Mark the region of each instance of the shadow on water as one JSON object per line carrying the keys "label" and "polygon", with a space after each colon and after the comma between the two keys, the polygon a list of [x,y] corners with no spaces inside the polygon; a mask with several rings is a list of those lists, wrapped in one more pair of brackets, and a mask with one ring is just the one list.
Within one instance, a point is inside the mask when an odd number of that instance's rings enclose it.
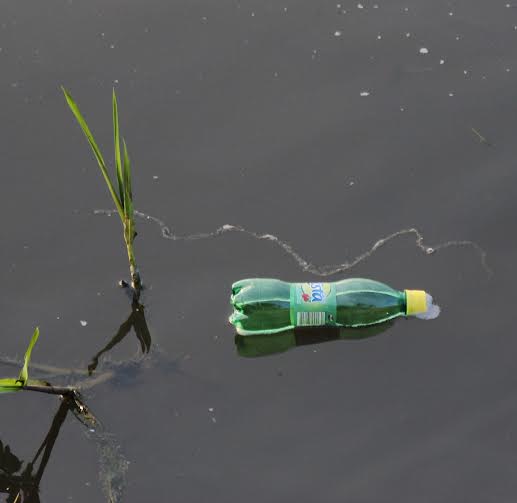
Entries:
{"label": "shadow on water", "polygon": [[130,333],[133,327],[136,336],[140,344],[142,353],[145,354],[150,351],[152,341],[150,332],[148,328],[145,316],[145,307],[137,301],[133,299],[131,308],[131,312],[127,319],[121,324],[117,332],[107,345],[94,355],[88,367],[88,372],[90,376],[98,367],[100,357],[111,350],[117,345]]}
{"label": "shadow on water", "polygon": [[299,346],[319,344],[331,341],[344,340],[360,340],[378,335],[387,331],[393,326],[394,321],[390,321],[382,324],[359,328],[321,327],[310,327],[298,328],[275,334],[249,335],[235,335],[235,343],[238,354],[243,357],[259,357],[282,353]]}

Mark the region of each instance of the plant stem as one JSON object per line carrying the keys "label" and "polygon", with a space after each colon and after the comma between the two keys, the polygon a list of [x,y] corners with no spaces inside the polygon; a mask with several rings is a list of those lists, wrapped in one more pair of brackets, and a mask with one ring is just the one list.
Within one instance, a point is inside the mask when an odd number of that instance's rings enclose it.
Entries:
{"label": "plant stem", "polygon": [[39,392],[58,395],[68,396],[76,393],[76,389],[68,386],[63,387],[59,387],[48,385],[24,385],[21,389],[23,390]]}
{"label": "plant stem", "polygon": [[134,231],[131,219],[126,219],[124,223],[124,237],[127,249],[128,259],[130,265],[131,285],[134,291],[135,300],[138,300],[142,287],[142,285],[139,271],[137,266],[133,248]]}

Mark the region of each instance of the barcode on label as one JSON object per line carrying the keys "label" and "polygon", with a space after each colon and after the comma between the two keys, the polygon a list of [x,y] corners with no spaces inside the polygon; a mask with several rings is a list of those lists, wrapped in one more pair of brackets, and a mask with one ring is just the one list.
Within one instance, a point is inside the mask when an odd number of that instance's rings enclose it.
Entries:
{"label": "barcode on label", "polygon": [[325,325],[325,312],[297,312],[297,326],[320,326]]}

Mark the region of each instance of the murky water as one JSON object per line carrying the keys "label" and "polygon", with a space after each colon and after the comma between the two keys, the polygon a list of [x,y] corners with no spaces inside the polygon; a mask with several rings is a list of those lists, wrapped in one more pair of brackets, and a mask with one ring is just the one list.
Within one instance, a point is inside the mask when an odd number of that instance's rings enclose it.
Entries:
{"label": "murky water", "polygon": [[[0,501],[37,492],[42,502],[165,501],[377,502],[382,501],[513,501],[517,489],[515,423],[517,413],[513,286],[515,242],[517,97],[517,5],[505,2],[474,1],[310,2],[306,1],[92,2],[31,1],[0,6],[0,101],[2,113],[0,208],[2,215],[2,317],[1,376],[17,375],[11,362],[20,358],[36,324],[42,333],[33,354],[34,374],[61,384],[95,381],[82,394],[99,427],[79,421],[56,398],[27,392],[1,396],[0,410]],[[444,311],[435,321],[401,320],[372,337],[347,341],[305,334],[288,350],[260,358],[240,357],[228,319],[230,283],[251,276],[277,277],[290,281],[361,276],[374,278],[398,288],[421,288],[431,292]],[[86,144],[64,102],[59,86],[69,87],[106,152],[111,149],[111,87],[117,87],[122,130],[132,157],[136,207],[140,213],[136,253],[147,288],[139,313],[116,284],[128,271],[118,217],[106,215],[111,202]],[[35,457],[33,471],[21,475]]]}

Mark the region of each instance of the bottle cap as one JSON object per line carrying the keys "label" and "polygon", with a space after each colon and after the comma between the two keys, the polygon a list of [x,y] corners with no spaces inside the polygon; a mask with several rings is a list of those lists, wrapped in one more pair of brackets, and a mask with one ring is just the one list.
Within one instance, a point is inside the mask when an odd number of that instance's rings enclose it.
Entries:
{"label": "bottle cap", "polygon": [[406,298],[406,315],[412,315],[420,313],[423,313],[427,311],[427,303],[426,292],[421,290],[405,290]]}

